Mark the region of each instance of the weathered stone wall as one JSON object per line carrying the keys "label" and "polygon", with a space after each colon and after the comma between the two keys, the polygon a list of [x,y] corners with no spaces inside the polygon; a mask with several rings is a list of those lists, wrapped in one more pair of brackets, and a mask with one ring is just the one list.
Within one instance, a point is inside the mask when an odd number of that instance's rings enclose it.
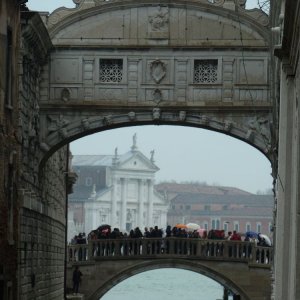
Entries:
{"label": "weathered stone wall", "polygon": [[275,256],[275,266],[274,299],[279,300],[283,299],[290,300],[300,299],[300,264],[299,260],[300,248],[300,191],[299,187],[300,171],[300,110],[299,106],[300,84],[299,53],[300,48],[299,43],[300,34],[299,30],[300,22],[300,2],[287,0],[288,1],[275,1],[272,6],[273,20],[273,42],[275,54],[278,58],[276,72],[276,76],[281,76],[277,86],[275,86],[280,105],[279,114],[278,168],[277,199],[276,233]]}
{"label": "weathered stone wall", "polygon": [[18,230],[18,210],[17,187],[17,181],[19,169],[19,164],[17,158],[19,151],[19,146],[16,134],[17,123],[18,119],[17,86],[16,76],[17,72],[17,52],[19,41],[20,24],[19,7],[14,0],[1,0],[0,3],[0,246],[0,299],[16,299],[17,295],[17,279],[16,275],[17,271],[18,255],[17,250]]}
{"label": "weathered stone wall", "polygon": [[23,21],[21,50],[19,58],[19,104],[20,112],[18,137],[22,146],[20,158],[21,163],[20,182],[20,198],[21,202],[20,217],[20,230],[21,234],[19,242],[20,255],[19,282],[19,298],[24,299],[62,299],[64,291],[64,268],[65,246],[66,177],[68,157],[67,145],[53,154],[42,168],[39,167],[39,158],[41,154],[39,131],[39,119],[40,109],[38,104],[40,96],[39,84],[41,79],[40,75],[44,64],[47,60],[47,54],[52,45],[38,13],[24,12],[22,16]]}

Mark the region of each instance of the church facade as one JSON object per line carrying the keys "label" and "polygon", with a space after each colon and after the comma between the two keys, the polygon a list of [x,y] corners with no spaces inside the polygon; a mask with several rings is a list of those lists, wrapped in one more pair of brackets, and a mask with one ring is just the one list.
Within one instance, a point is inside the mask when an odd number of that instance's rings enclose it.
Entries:
{"label": "church facade", "polygon": [[165,228],[167,224],[167,214],[169,206],[168,199],[154,189],[155,173],[160,169],[154,164],[154,151],[151,152],[151,157],[147,158],[143,153],[139,151],[136,142],[136,136],[134,136],[132,145],[130,151],[124,154],[118,154],[118,150],[116,147],[114,155],[77,155],[73,157],[72,164],[73,169],[78,176],[77,182],[74,188],[74,192],[69,199],[69,213],[68,222],[69,226],[68,235],[68,241],[79,232],[88,233],[102,224],[108,224],[119,229],[124,232],[128,232],[132,229],[138,226],[142,229],[146,226],[150,227],[155,225]]}

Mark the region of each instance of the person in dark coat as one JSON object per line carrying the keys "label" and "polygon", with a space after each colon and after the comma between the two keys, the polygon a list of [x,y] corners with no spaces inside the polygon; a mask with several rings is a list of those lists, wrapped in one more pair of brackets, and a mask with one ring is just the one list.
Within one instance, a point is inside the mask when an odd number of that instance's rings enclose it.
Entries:
{"label": "person in dark coat", "polygon": [[73,279],[72,277],[73,283],[73,291],[74,293],[78,293],[79,287],[80,281],[81,283],[81,278],[82,274],[81,271],[80,271],[78,266],[76,266],[74,271],[73,272]]}

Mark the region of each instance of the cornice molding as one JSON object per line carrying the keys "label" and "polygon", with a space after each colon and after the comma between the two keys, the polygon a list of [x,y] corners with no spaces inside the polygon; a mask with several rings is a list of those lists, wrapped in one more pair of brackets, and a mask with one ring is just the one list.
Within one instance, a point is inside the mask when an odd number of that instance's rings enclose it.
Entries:
{"label": "cornice molding", "polygon": [[35,12],[21,12],[22,28],[22,36],[27,44],[34,53],[34,55],[42,65],[46,60],[47,56],[49,52],[53,47],[48,31],[43,22],[39,14]]}

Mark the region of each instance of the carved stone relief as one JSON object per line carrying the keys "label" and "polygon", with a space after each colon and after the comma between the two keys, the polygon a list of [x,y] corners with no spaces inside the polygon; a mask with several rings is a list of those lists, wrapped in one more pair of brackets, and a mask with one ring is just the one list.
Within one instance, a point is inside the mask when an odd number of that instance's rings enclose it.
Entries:
{"label": "carved stone relief", "polygon": [[162,101],[162,94],[161,90],[157,89],[155,89],[152,94],[153,98],[153,101],[158,104],[158,103]]}
{"label": "carved stone relief", "polygon": [[161,113],[160,109],[158,108],[154,108],[153,111],[153,120],[157,120],[160,119]]}
{"label": "carved stone relief", "polygon": [[155,12],[151,15],[148,18],[151,25],[152,32],[153,31],[164,31],[168,29],[167,26],[169,22],[169,10],[167,7],[163,7],[159,6]]}
{"label": "carved stone relief", "polygon": [[50,122],[50,124],[48,128],[48,134],[50,134],[55,131],[60,130],[67,126],[69,123],[69,121],[65,119],[63,115],[59,115],[59,117],[54,117],[50,115],[47,116],[47,117]]}
{"label": "carved stone relief", "polygon": [[179,120],[181,121],[185,121],[186,119],[186,111],[180,111],[179,114]]}
{"label": "carved stone relief", "polygon": [[71,92],[70,89],[66,88],[63,88],[61,91],[61,99],[62,101],[67,102],[69,101],[71,96]]}
{"label": "carved stone relief", "polygon": [[159,60],[155,60],[150,63],[150,74],[153,79],[156,83],[160,83],[162,80],[166,75],[166,63],[163,62]]}
{"label": "carved stone relief", "polygon": [[83,119],[81,122],[83,129],[86,130],[90,128],[90,123],[88,119]]}
{"label": "carved stone relief", "polygon": [[155,12],[149,15],[148,20],[149,22],[148,37],[152,39],[166,39],[168,38],[169,30],[169,8],[167,7],[163,7],[159,6],[155,11]]}
{"label": "carved stone relief", "polygon": [[134,121],[136,119],[136,115],[135,112],[131,111],[133,112],[129,112],[128,115],[130,121]]}

